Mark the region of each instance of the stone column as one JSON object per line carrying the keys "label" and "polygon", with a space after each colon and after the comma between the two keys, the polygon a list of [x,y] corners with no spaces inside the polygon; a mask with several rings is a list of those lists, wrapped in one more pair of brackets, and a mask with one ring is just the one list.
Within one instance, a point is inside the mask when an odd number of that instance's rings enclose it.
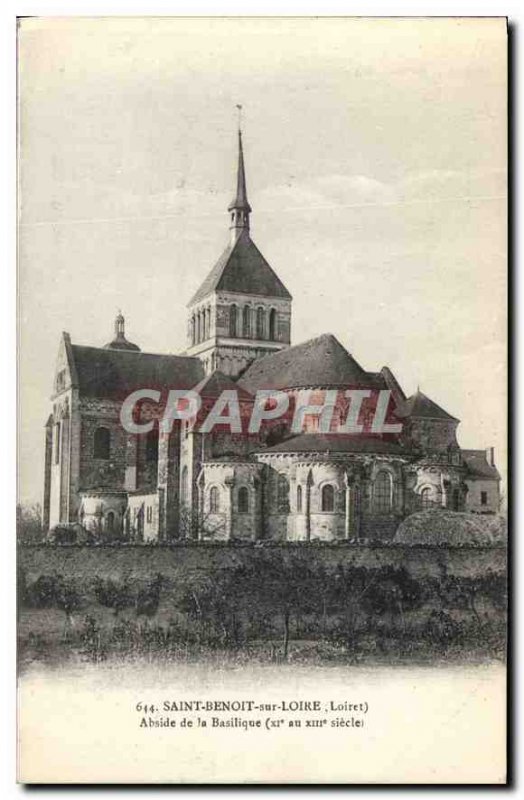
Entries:
{"label": "stone column", "polygon": [[313,483],[312,472],[309,470],[306,481],[305,504],[305,525],[306,541],[311,541],[311,513],[310,509],[311,505],[311,487]]}
{"label": "stone column", "polygon": [[159,539],[163,541],[174,536],[178,526],[178,520],[179,470],[180,434],[180,424],[174,424],[171,433],[160,431],[158,445],[157,484],[158,490],[163,490],[164,499],[162,516],[159,520]]}
{"label": "stone column", "polygon": [[138,446],[138,438],[136,434],[128,433],[126,437],[125,468],[125,479],[124,487],[126,491],[135,491],[137,488],[137,468]]}
{"label": "stone column", "polygon": [[234,524],[234,489],[235,481],[233,476],[229,478],[226,478],[224,482],[228,491],[228,508],[226,516],[227,524],[227,537],[229,541],[233,538]]}
{"label": "stone column", "polygon": [[205,485],[204,475],[202,471],[197,481],[197,503],[196,528],[197,540],[202,540],[204,521],[204,507]]}
{"label": "stone column", "polygon": [[42,506],[42,525],[44,533],[47,534],[49,528],[51,477],[52,451],[53,429],[54,420],[53,415],[50,415],[45,426],[45,450],[44,473],[44,486]]}
{"label": "stone column", "polygon": [[70,456],[70,417],[67,405],[64,409],[61,421],[60,462],[60,522],[70,523],[69,514],[69,478]]}
{"label": "stone column", "polygon": [[345,494],[345,539],[347,540],[351,538],[352,528],[352,502],[351,479],[349,475],[346,472],[344,476]]}

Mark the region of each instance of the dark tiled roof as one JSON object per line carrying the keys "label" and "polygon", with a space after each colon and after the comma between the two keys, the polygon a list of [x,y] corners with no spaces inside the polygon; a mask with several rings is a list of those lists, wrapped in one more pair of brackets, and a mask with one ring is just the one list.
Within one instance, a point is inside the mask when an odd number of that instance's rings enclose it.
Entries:
{"label": "dark tiled roof", "polygon": [[124,335],[119,335],[109,343],[105,345],[105,349],[127,350],[132,351],[140,351],[139,346],[127,340]]}
{"label": "dark tiled roof", "polygon": [[385,388],[384,378],[379,373],[367,373],[332,334],[325,334],[318,337],[254,361],[239,380],[239,384],[252,393],[259,389],[274,389],[295,388],[309,386],[323,387],[336,386],[359,386]]}
{"label": "dark tiled roof", "polygon": [[193,389],[203,397],[210,398],[214,398],[219,397],[223,390],[232,390],[236,391],[239,400],[254,400],[251,394],[239,386],[229,377],[218,370],[202,379]]}
{"label": "dark tiled roof", "polygon": [[485,450],[461,450],[462,456],[468,469],[468,473],[472,476],[490,479],[500,479],[500,475],[496,467],[491,465],[488,461]]}
{"label": "dark tiled roof", "polygon": [[343,435],[331,434],[311,434],[303,433],[291,438],[260,452],[275,453],[312,453],[316,452],[325,453],[364,453],[402,455],[410,455],[398,442],[386,440],[377,436],[365,436],[358,434],[347,434]]}
{"label": "dark tiled roof", "polygon": [[291,299],[291,295],[277,276],[251,239],[247,231],[243,231],[234,244],[227,247],[203,283],[190,301],[189,306],[201,300],[215,290],[221,290],[230,292],[270,297]]}
{"label": "dark tiled roof", "polygon": [[116,398],[124,397],[131,392],[141,388],[153,388],[161,391],[168,388],[179,389],[191,388],[202,379],[204,372],[201,362],[197,358],[169,355],[163,355],[124,350],[118,350],[72,345],[73,362],[76,368],[78,386],[81,394],[85,396]]}
{"label": "dark tiled roof", "polygon": [[417,390],[417,393],[398,405],[395,412],[398,417],[402,418],[406,417],[439,419],[459,421],[443,409],[433,401],[421,392]]}

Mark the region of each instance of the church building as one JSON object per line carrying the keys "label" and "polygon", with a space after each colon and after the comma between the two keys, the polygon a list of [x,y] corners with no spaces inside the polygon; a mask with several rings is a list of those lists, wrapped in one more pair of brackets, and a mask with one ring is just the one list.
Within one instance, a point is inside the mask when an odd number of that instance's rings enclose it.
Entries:
{"label": "church building", "polygon": [[[75,524],[96,540],[142,542],[192,538],[201,540],[360,541],[392,540],[401,521],[414,511],[442,509],[492,514],[498,510],[500,476],[495,465],[493,450],[463,450],[455,437],[459,421],[420,391],[408,398],[388,366],[375,372],[364,369],[342,343],[329,333],[296,345],[291,344],[292,296],[252,240],[242,138],[239,130],[236,195],[228,208],[229,244],[188,304],[187,350],[181,355],[146,353],[126,337],[124,316],[117,315],[113,339],[103,347],[74,344],[68,333],[62,333],[55,370],[51,412],[45,427],[45,467],[42,522],[47,531]],[[195,422],[177,421],[169,433],[162,431],[154,404],[142,403],[139,412],[155,422],[147,435],[127,432],[119,419],[123,401],[134,391],[153,387],[163,391],[175,388],[197,391],[204,409],[225,391],[236,391],[243,414],[251,413],[257,391],[269,389],[285,392],[293,405],[299,393],[309,389],[312,400],[321,401],[329,391],[355,387],[372,392],[388,391],[392,400],[391,418],[400,423],[398,434],[372,433],[363,424],[363,432],[338,435],[321,429],[315,416],[306,417],[303,431],[293,434],[288,417],[250,437],[221,430],[203,433]],[[370,413],[363,404],[362,417]]]}

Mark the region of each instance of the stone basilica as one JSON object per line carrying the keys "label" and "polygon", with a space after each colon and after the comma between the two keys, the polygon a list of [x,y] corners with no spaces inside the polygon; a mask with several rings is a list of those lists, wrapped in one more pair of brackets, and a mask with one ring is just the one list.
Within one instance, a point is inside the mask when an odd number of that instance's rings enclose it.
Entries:
{"label": "stone basilica", "polygon": [[[419,391],[408,398],[389,368],[367,372],[333,335],[326,334],[297,345],[290,345],[292,297],[250,237],[250,206],[247,195],[242,140],[240,131],[236,195],[229,207],[230,242],[188,305],[188,346],[184,355],[147,354],[125,337],[124,318],[118,314],[113,339],[104,348],[74,344],[67,333],[62,333],[55,372],[51,414],[46,424],[43,523],[46,530],[76,523],[101,541],[166,541],[179,538],[226,540],[391,540],[401,520],[416,510],[435,509],[492,513],[498,510],[500,477],[494,463],[493,450],[461,450],[455,437],[459,421]],[[349,387],[390,391],[393,418],[403,423],[399,435],[358,433],[338,435],[320,431],[317,417],[306,417],[303,431],[294,435],[285,420],[253,437],[224,432],[200,433],[198,425],[177,421],[169,434],[156,426],[146,435],[129,434],[120,423],[121,402],[136,389],[180,387],[197,391],[205,407],[225,390],[235,389],[247,414],[259,389],[283,390],[293,400],[299,391],[310,390],[312,398],[321,398],[328,390]],[[145,403],[139,412],[155,417],[155,409]]]}

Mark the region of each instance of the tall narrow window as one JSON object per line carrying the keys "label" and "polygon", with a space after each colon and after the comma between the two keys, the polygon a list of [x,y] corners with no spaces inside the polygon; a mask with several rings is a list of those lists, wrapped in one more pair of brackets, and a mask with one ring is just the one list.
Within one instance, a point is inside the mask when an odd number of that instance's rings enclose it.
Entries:
{"label": "tall narrow window", "polygon": [[220,508],[220,502],[219,491],[218,487],[214,486],[210,490],[209,500],[210,512],[215,513],[219,512]]}
{"label": "tall narrow window", "polygon": [[277,481],[277,509],[278,513],[289,513],[289,483],[285,475],[279,475]]}
{"label": "tall narrow window", "polygon": [[324,512],[333,512],[335,503],[335,491],[333,485],[327,484],[322,487],[321,498],[321,510]]}
{"label": "tall narrow window", "polygon": [[242,326],[243,338],[248,338],[251,336],[250,313],[250,307],[246,305],[243,309]]}
{"label": "tall narrow window", "polygon": [[486,506],[488,503],[488,495],[487,491],[481,491],[481,504],[482,506]]}
{"label": "tall narrow window", "polygon": [[231,338],[235,338],[237,334],[237,306],[233,304],[230,306],[229,313],[229,335]]}
{"label": "tall narrow window", "polygon": [[107,460],[110,458],[110,430],[104,427],[100,427],[95,430],[93,445],[93,458]]}
{"label": "tall narrow window", "polygon": [[61,423],[59,422],[55,424],[54,429],[55,434],[54,437],[54,463],[58,464],[60,460],[61,436]]}
{"label": "tall narrow window", "polygon": [[269,339],[274,341],[276,339],[277,321],[277,313],[275,309],[271,309],[269,315]]}
{"label": "tall narrow window", "polygon": [[248,513],[249,509],[249,493],[247,487],[240,487],[238,491],[238,513]]}
{"label": "tall narrow window", "polygon": [[154,462],[158,461],[158,445],[159,437],[157,429],[153,429],[149,431],[146,437],[146,452],[145,456],[147,462]]}
{"label": "tall narrow window", "polygon": [[196,330],[195,317],[194,314],[191,318],[190,330],[191,340],[192,344],[195,345],[196,343]]}
{"label": "tall narrow window", "polygon": [[264,339],[264,310],[262,307],[258,307],[256,314],[256,339]]}
{"label": "tall narrow window", "polygon": [[297,512],[300,513],[302,512],[302,486],[298,484],[297,491]]}
{"label": "tall narrow window", "polygon": [[393,487],[392,478],[389,472],[382,470],[377,473],[373,487],[374,510],[378,512],[389,512],[392,508],[392,493]]}
{"label": "tall narrow window", "polygon": [[110,511],[106,514],[105,523],[106,530],[109,534],[114,532],[115,524],[115,516],[114,512]]}

